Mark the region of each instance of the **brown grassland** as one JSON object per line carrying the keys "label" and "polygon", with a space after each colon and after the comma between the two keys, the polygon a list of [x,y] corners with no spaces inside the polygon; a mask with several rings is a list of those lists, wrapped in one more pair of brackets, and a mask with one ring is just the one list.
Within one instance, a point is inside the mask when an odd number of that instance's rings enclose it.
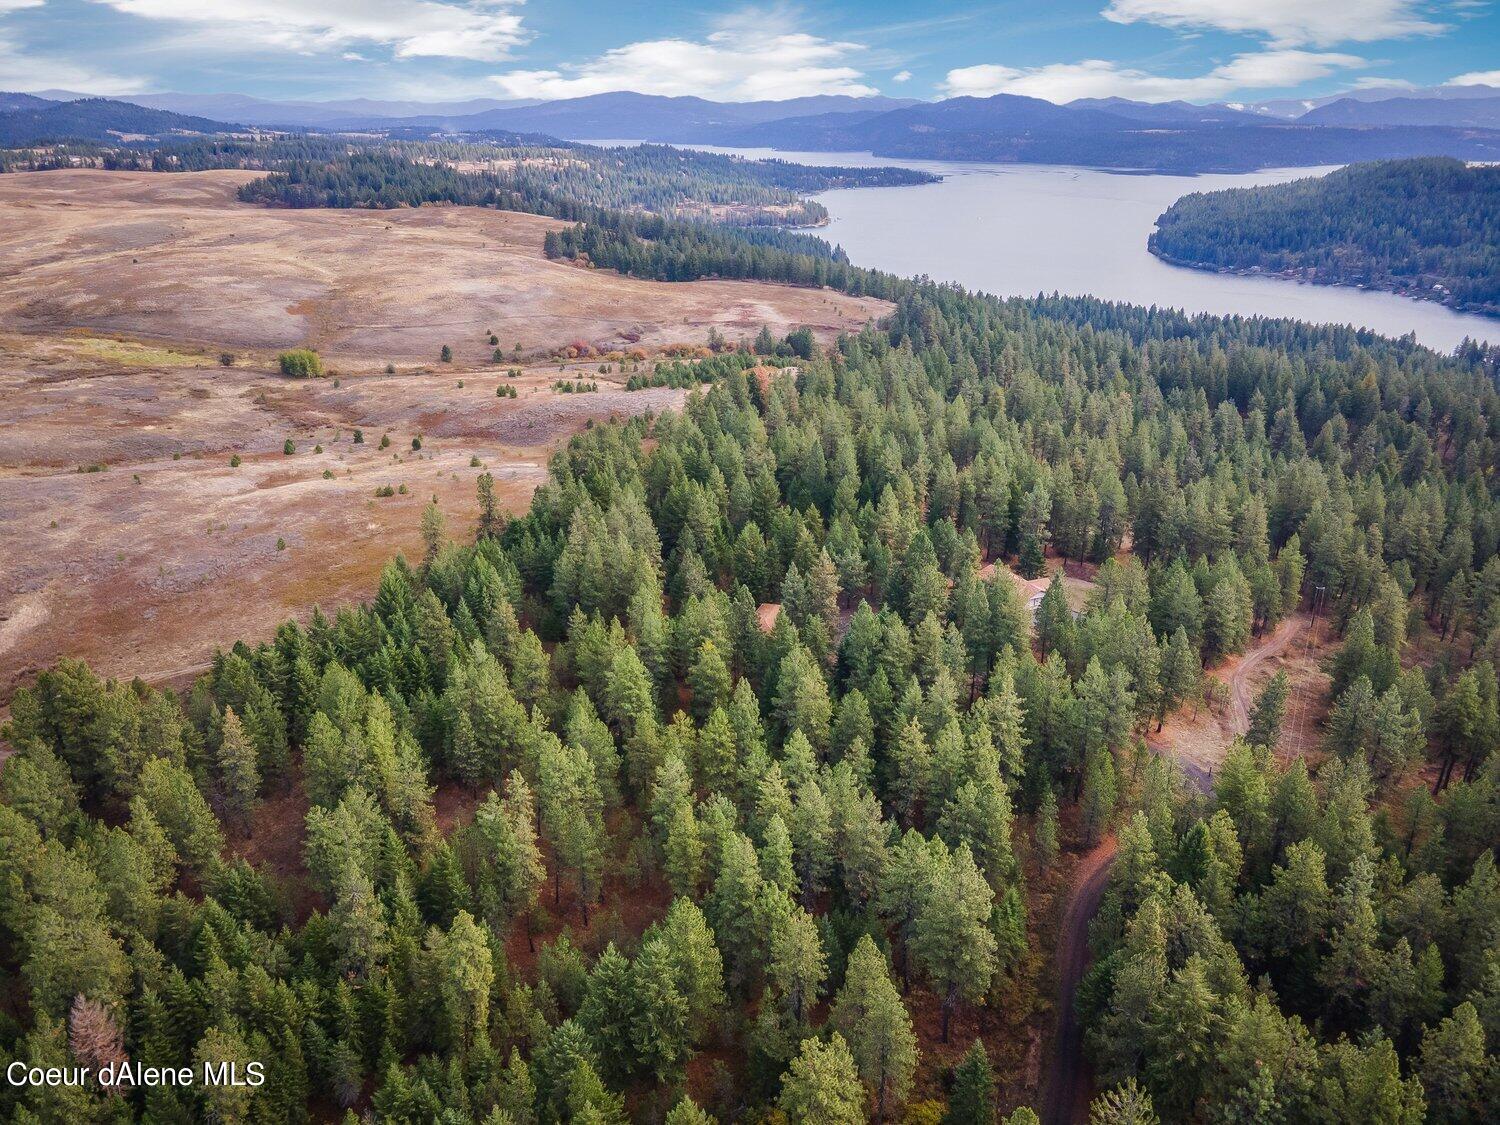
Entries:
{"label": "brown grassland", "polygon": [[[370,596],[386,560],[417,549],[419,507],[436,496],[455,538],[469,533],[476,513],[475,479],[488,470],[506,507],[524,509],[558,445],[591,420],[674,407],[684,393],[664,388],[625,393],[619,375],[598,375],[596,361],[560,373],[599,380],[599,393],[566,396],[550,389],[560,371],[544,357],[579,340],[597,351],[702,343],[711,327],[731,339],[808,324],[823,339],[881,315],[886,305],[826,291],[747,282],[656,283],[545,260],[540,243],[554,220],[475,208],[435,207],[396,211],[270,211],[235,201],[243,171],[167,174],[66,171],[0,176],[0,555],[0,706],[20,682],[64,655],[86,658],[104,674],[179,682],[199,669],[217,644],[265,636],[283,619]],[[276,353],[287,346],[317,347],[333,371],[329,378],[292,382],[276,372]],[[509,358],[521,344],[520,378],[491,363],[493,332]],[[453,347],[454,363],[437,363],[442,345]],[[502,382],[515,387],[517,398],[497,398]]]}

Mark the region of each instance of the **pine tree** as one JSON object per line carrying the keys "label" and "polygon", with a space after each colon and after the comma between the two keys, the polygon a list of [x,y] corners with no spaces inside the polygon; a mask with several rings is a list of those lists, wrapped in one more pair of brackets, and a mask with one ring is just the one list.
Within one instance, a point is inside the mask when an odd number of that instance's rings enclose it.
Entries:
{"label": "pine tree", "polygon": [[996,1118],[995,1076],[983,1040],[976,1038],[955,1070],[952,1091],[949,1097],[948,1109],[943,1119],[943,1125],[994,1125]]}
{"label": "pine tree", "polygon": [[511,683],[515,696],[528,708],[535,706],[543,700],[549,690],[551,681],[550,660],[539,639],[529,628],[521,631],[510,654]]}
{"label": "pine tree", "polygon": [[[554,738],[543,748],[538,765],[540,816],[543,831],[557,856],[559,866],[576,872],[583,923],[588,926],[591,906],[599,892],[604,858],[605,832],[602,815],[603,801],[591,761],[583,750],[558,743]],[[560,869],[554,878],[554,902],[560,898]]]}
{"label": "pine tree", "polygon": [[475,814],[475,827],[486,863],[481,875],[480,900],[487,921],[497,933],[519,919],[527,919],[535,909],[546,872],[535,830],[536,817],[535,804],[530,788],[519,771],[512,771],[506,779],[503,799],[491,793]]}
{"label": "pine tree", "polygon": [[1155,1111],[1149,1093],[1137,1085],[1133,1078],[1128,1078],[1123,1084],[1106,1091],[1093,1101],[1089,1113],[1089,1125],[1160,1125],[1160,1120]]}
{"label": "pine tree", "polygon": [[807,1007],[816,1002],[827,973],[827,962],[817,926],[811,915],[801,908],[788,904],[788,908],[778,916],[772,926],[769,940],[767,974],[787,1005],[790,1017],[795,1024],[801,1024]]}
{"label": "pine tree", "polygon": [[1494,1103],[1484,1104],[1488,1095],[1486,1071],[1494,1066],[1493,1058],[1486,1060],[1486,1037],[1473,1004],[1467,1001],[1457,1006],[1450,1015],[1434,1027],[1428,1027],[1422,1037],[1419,1074],[1426,1097],[1430,1121],[1457,1124],[1483,1121],[1495,1108]]}
{"label": "pine tree", "polygon": [[257,798],[260,782],[256,750],[246,734],[243,726],[232,708],[226,708],[222,722],[219,745],[216,754],[217,788],[220,806],[226,817],[241,825],[246,823]]}
{"label": "pine tree", "polygon": [[688,682],[692,692],[693,715],[702,722],[714,711],[729,701],[733,685],[729,670],[712,640],[703,640],[688,676]]}
{"label": "pine tree", "polygon": [[799,729],[814,747],[821,751],[827,748],[832,716],[832,706],[825,679],[807,649],[798,643],[782,661],[776,677],[775,712],[781,729],[787,736]]}
{"label": "pine tree", "polygon": [[666,1125],[716,1125],[715,1119],[699,1107],[690,1096],[684,1094],[667,1114],[664,1120]]}
{"label": "pine tree", "polygon": [[890,978],[885,958],[868,935],[863,936],[851,954],[845,971],[845,981],[830,1009],[830,1022],[848,1042],[860,1076],[874,1099],[874,1120],[883,1121],[888,1110],[903,1103],[909,1091],[918,1053],[910,1016]]}
{"label": "pine tree", "polygon": [[1285,712],[1289,689],[1289,680],[1284,670],[1279,670],[1262,690],[1251,713],[1246,740],[1250,745],[1274,749],[1279,739],[1281,725]]}
{"label": "pine tree", "polygon": [[853,1057],[842,1037],[835,1032],[825,1046],[816,1038],[806,1038],[783,1079],[778,1106],[788,1121],[820,1125],[862,1125],[866,1120],[865,1108],[866,1100]]}
{"label": "pine tree", "polygon": [[430,567],[437,558],[443,546],[445,533],[445,517],[434,499],[423,510],[421,518],[421,533],[424,545],[424,565]]}
{"label": "pine tree", "polygon": [[1113,755],[1107,750],[1099,750],[1090,754],[1085,763],[1082,803],[1086,845],[1092,847],[1108,829],[1113,819],[1117,797],[1117,786]]}
{"label": "pine tree", "polygon": [[1038,643],[1044,655],[1059,652],[1067,656],[1071,650],[1074,625],[1072,612],[1067,602],[1060,571],[1053,576],[1037,608],[1035,616],[1035,627]]}
{"label": "pine tree", "polygon": [[1157,730],[1161,729],[1167,712],[1176,707],[1197,701],[1203,674],[1199,659],[1185,628],[1179,626],[1172,635],[1163,660],[1162,679],[1162,690],[1159,700]]}
{"label": "pine tree", "polygon": [[762,882],[757,857],[751,840],[739,833],[733,832],[721,840],[714,884],[705,902],[705,911],[713,927],[719,946],[738,980],[745,980],[757,966],[763,938],[756,921],[757,905],[760,899]]}
{"label": "pine tree", "polygon": [[915,921],[912,954],[943,998],[942,1039],[947,1042],[952,1013],[958,1001],[977,1002],[987,993],[995,966],[996,940],[989,927],[994,895],[965,844],[950,854],[944,849],[936,854],[932,879]]}
{"label": "pine tree", "polygon": [[1044,790],[1036,817],[1035,838],[1038,861],[1043,871],[1049,870],[1056,859],[1059,845],[1058,834],[1058,808],[1055,793],[1049,784]]}
{"label": "pine tree", "polygon": [[[207,1073],[206,1068],[219,1068],[232,1064],[237,1074],[246,1075],[254,1059],[242,1036],[233,1028],[214,1026],[207,1030],[196,1046],[193,1056],[194,1069],[200,1074]],[[251,1105],[257,1091],[248,1082],[236,1083],[205,1084],[203,1091],[203,1113],[208,1120],[223,1122],[248,1122],[251,1118]]]}
{"label": "pine tree", "polygon": [[467,912],[461,910],[446,933],[435,930],[429,935],[428,948],[433,961],[446,1041],[454,1050],[463,1053],[481,1044],[487,1046],[490,990],[494,977],[490,947],[483,930]]}

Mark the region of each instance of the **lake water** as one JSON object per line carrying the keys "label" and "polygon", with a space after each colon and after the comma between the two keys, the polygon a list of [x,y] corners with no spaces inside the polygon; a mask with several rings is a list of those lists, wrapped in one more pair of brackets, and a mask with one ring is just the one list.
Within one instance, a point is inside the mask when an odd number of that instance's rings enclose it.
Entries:
{"label": "lake water", "polygon": [[[999,295],[1084,294],[1142,305],[1171,306],[1194,312],[1290,317],[1315,322],[1349,323],[1393,336],[1414,332],[1421,343],[1449,352],[1467,337],[1500,341],[1500,321],[1393,294],[1299,283],[1281,278],[1225,275],[1167,265],[1149,253],[1145,244],[1158,215],[1180,196],[1191,192],[1281,182],[1331,170],[1301,168],[1232,175],[1177,176],[1116,174],[1072,167],[886,159],[865,153],[813,153],[693,146],[755,158],[773,157],[808,165],[902,166],[923,169],[945,177],[941,183],[909,187],[828,191],[816,197],[828,208],[832,221],[815,233],[845,248],[854,263],[906,276],[923,275]],[[592,141],[620,146],[634,141]]]}

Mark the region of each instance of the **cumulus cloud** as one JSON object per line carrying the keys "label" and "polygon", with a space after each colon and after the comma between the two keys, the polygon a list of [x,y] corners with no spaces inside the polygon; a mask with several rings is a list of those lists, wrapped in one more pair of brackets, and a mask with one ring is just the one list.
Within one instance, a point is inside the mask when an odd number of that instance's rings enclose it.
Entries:
{"label": "cumulus cloud", "polygon": [[320,0],[316,4],[301,0],[103,0],[93,1],[140,18],[196,27],[199,38],[221,39],[226,46],[237,46],[249,40],[301,52],[322,52],[369,44],[387,47],[398,58],[438,57],[490,62],[508,59],[513,49],[530,38],[511,0],[465,0],[451,3],[438,0]]}
{"label": "cumulus cloud", "polygon": [[797,97],[831,94],[867,96],[879,93],[849,61],[865,48],[860,44],[825,39],[786,27],[766,26],[742,15],[724,22],[703,40],[673,38],[636,42],[608,51],[594,59],[560,69],[512,71],[494,76],[494,82],[509,95],[520,98],[568,98],[622,90],[666,96],[693,95],[721,101],[781,100]]}
{"label": "cumulus cloud", "polygon": [[949,71],[943,88],[951,96],[989,96],[1000,92],[1041,98],[1061,104],[1080,98],[1120,97],[1149,102],[1220,99],[1238,90],[1282,88],[1325,77],[1339,70],[1366,65],[1365,60],[1354,55],[1282,49],[1242,54],[1204,74],[1191,77],[1169,77],[1099,59],[1023,68],[983,64]]}
{"label": "cumulus cloud", "polygon": [[1123,24],[1140,22],[1189,31],[1208,30],[1267,36],[1275,46],[1327,46],[1344,42],[1364,42],[1441,33],[1447,27],[1422,16],[1418,0],[1111,0],[1103,13],[1106,19]]}
{"label": "cumulus cloud", "polygon": [[909,81],[912,77],[912,72],[908,70],[901,70],[892,76],[892,81],[899,83],[903,83]]}
{"label": "cumulus cloud", "polygon": [[1464,86],[1483,85],[1500,87],[1500,69],[1480,72],[1471,72],[1459,75],[1449,80],[1446,84],[1452,86]]}

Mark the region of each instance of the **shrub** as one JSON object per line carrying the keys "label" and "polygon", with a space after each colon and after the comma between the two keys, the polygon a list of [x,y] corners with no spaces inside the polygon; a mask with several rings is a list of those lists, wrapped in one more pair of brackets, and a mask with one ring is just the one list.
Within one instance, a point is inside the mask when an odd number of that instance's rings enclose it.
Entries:
{"label": "shrub", "polygon": [[440,359],[443,362],[452,362],[453,356],[452,349],[447,343],[441,346]]}
{"label": "shrub", "polygon": [[235,454],[230,457],[229,463],[230,467],[235,468],[239,467],[242,463],[239,454]]}
{"label": "shrub", "polygon": [[309,349],[293,349],[280,354],[279,359],[280,370],[283,375],[297,378],[318,377],[323,374],[322,361],[316,352]]}
{"label": "shrub", "polygon": [[364,442],[363,430],[356,428],[354,432],[353,439],[353,444],[363,444]]}
{"label": "shrub", "polygon": [[219,363],[225,367],[230,367],[234,365],[237,357],[232,353],[224,352],[219,355]]}
{"label": "shrub", "polygon": [[420,435],[413,438],[411,442],[411,447],[413,451],[420,451],[422,447],[422,440]]}
{"label": "shrub", "polygon": [[283,450],[284,455],[292,455],[296,452],[295,442],[290,438],[288,438],[284,441]]}
{"label": "shrub", "polygon": [[388,434],[382,436],[379,446],[380,449],[385,449],[389,447],[390,443],[390,438]]}

